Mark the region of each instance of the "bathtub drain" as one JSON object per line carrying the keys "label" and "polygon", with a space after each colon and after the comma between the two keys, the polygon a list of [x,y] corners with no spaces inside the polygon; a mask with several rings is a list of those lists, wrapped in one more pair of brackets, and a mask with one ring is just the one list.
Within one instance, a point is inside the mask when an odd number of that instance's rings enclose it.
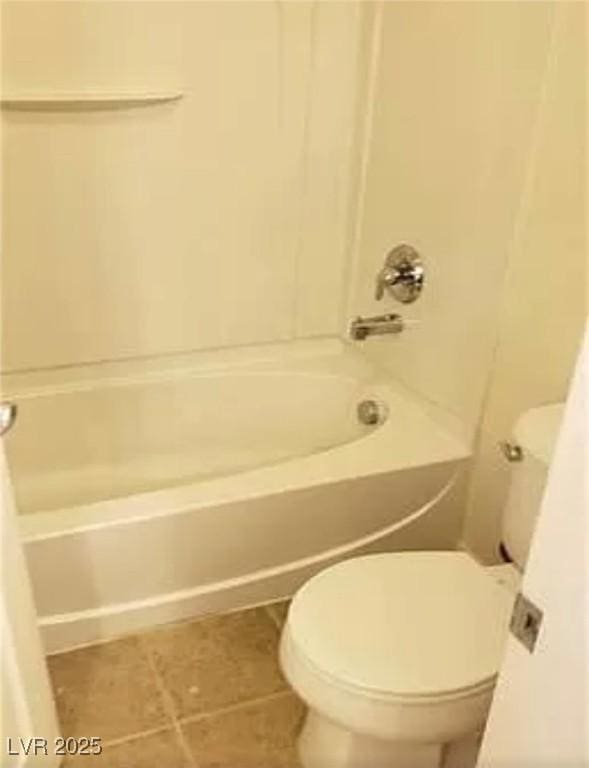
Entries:
{"label": "bathtub drain", "polygon": [[357,411],[357,417],[361,424],[368,425],[382,424],[386,421],[387,413],[386,405],[375,400],[369,399],[358,402]]}

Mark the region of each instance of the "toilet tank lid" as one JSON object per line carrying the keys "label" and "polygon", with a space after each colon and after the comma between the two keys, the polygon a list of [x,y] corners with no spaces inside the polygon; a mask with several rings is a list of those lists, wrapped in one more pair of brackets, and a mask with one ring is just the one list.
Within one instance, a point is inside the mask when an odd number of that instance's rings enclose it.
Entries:
{"label": "toilet tank lid", "polygon": [[554,403],[533,408],[524,412],[517,421],[514,428],[514,439],[520,445],[524,452],[533,456],[538,460],[548,465],[550,464],[562,418],[564,403]]}

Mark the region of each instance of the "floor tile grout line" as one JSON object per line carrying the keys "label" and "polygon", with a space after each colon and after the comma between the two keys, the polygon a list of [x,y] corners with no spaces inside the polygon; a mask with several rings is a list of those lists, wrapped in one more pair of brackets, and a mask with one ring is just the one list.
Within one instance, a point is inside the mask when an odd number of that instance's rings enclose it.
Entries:
{"label": "floor tile grout line", "polygon": [[276,630],[280,633],[282,628],[279,621],[274,612],[272,608],[274,604],[269,604],[264,607],[267,615],[270,619]]}
{"label": "floor tile grout line", "polygon": [[[136,732],[117,738],[101,741],[101,747],[106,748],[115,747],[173,730],[178,734],[177,726],[181,733],[180,739],[188,750],[188,757],[193,768],[199,768],[194,757],[185,743],[185,739],[181,726],[190,724],[243,709],[253,705],[264,703],[293,694],[289,688],[256,698],[250,699],[222,708],[181,718],[173,716],[172,721],[161,726]],[[160,674],[155,671],[150,662],[150,669],[158,679]],[[163,694],[158,684],[158,691]]]}
{"label": "floor tile grout line", "polygon": [[133,741],[164,733],[172,729],[172,724],[169,723],[163,726],[132,733],[125,736],[107,740],[101,740],[101,746],[104,748],[108,748],[122,745],[127,743]]}
{"label": "floor tile grout line", "polygon": [[178,740],[180,744],[181,749],[187,758],[189,766],[193,768],[199,768],[199,765],[190,748],[187,741],[180,721],[175,721],[175,728]]}
{"label": "floor tile grout line", "polygon": [[171,695],[167,689],[155,662],[151,649],[145,639],[140,637],[139,642],[142,649],[147,658],[149,666],[152,672],[166,712],[171,719],[173,728],[181,751],[188,762],[189,768],[198,768],[198,764],[186,741],[182,728],[178,719],[175,706]]}
{"label": "floor tile grout line", "polygon": [[268,694],[262,696],[244,700],[227,706],[179,718],[178,721],[180,725],[187,725],[204,720],[238,711],[254,705],[261,704],[293,694],[286,686],[284,689]]}
{"label": "floor tile grout line", "polygon": [[139,646],[146,660],[162,702],[164,713],[171,721],[170,725],[174,725],[177,719],[174,706],[157,668],[148,644],[140,635],[137,639]]}
{"label": "floor tile grout line", "polygon": [[179,720],[177,716],[176,709],[171,695],[167,689],[155,662],[152,652],[149,645],[143,637],[139,637],[138,640],[141,648],[146,657],[164,706],[165,713],[172,719],[172,726],[176,735],[176,738],[183,755],[187,759],[189,768],[199,768],[198,763],[195,758],[187,743]]}

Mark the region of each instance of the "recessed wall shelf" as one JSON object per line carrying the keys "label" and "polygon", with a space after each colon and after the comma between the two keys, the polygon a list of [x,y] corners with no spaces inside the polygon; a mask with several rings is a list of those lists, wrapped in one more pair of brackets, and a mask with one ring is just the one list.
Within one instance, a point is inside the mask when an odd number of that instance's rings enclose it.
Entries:
{"label": "recessed wall shelf", "polygon": [[35,111],[85,111],[107,109],[123,109],[131,107],[139,107],[180,100],[184,95],[182,91],[147,91],[145,92],[65,92],[27,93],[1,94],[0,103],[3,109]]}

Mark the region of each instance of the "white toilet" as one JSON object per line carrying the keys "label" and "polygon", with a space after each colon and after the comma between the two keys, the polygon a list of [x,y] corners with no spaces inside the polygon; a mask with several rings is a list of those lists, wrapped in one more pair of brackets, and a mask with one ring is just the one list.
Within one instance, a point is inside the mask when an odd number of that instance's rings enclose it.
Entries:
{"label": "white toilet", "polygon": [[282,636],[280,654],[282,668],[289,683],[309,708],[299,743],[300,760],[305,768],[470,768],[476,760],[478,736],[484,727],[501,661],[520,573],[525,563],[562,412],[561,404],[531,409],[517,421],[513,439],[523,451],[522,461],[514,461],[509,496],[503,515],[502,544],[514,563],[485,568],[464,552],[407,552],[370,555],[344,561],[323,571],[306,583],[293,599]]}

